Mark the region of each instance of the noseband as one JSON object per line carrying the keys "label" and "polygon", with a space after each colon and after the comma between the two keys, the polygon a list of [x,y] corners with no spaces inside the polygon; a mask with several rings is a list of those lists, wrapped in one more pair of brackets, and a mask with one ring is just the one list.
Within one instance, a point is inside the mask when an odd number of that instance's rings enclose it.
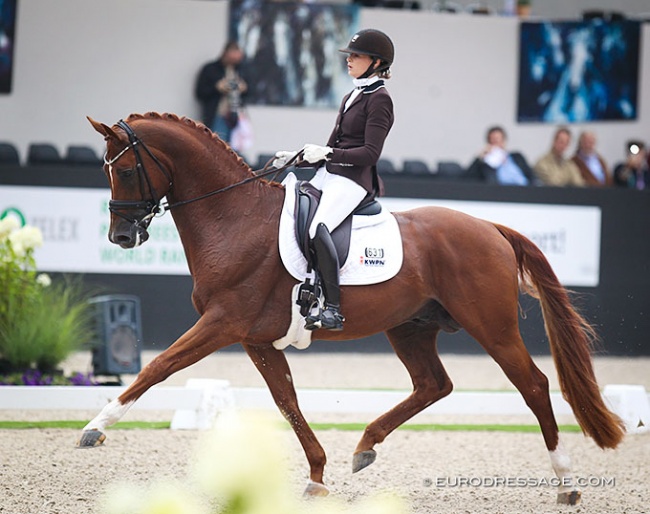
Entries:
{"label": "noseband", "polygon": [[[152,185],[151,179],[143,163],[139,148],[141,147],[153,161],[169,182],[169,187],[173,186],[171,176],[159,160],[139,138],[125,121],[121,120],[116,124],[125,131],[129,139],[129,144],[113,158],[108,160],[105,153],[104,158],[104,163],[111,166],[128,151],[133,150],[136,161],[136,172],[139,178],[140,189],[143,199],[147,196],[145,185],[149,192],[150,199],[138,201],[120,200],[109,200],[109,208],[110,212],[128,221],[137,227],[146,229],[154,216],[162,212],[161,201]],[[139,219],[124,212],[133,210],[144,211],[145,215]]]}

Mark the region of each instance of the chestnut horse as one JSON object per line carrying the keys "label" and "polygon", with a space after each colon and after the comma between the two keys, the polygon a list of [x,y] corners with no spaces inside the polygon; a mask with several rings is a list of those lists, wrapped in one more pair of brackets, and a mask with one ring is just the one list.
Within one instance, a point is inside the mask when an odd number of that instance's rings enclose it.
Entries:
{"label": "chestnut horse", "polygon": [[[285,355],[271,344],[287,334],[291,320],[291,292],[297,281],[283,268],[278,247],[278,231],[285,190],[281,185],[256,178],[244,161],[205,126],[172,114],[133,115],[111,127],[88,118],[93,126],[106,140],[105,170],[111,189],[109,241],[129,249],[147,241],[147,228],[154,214],[161,210],[161,199],[165,197],[181,238],[194,284],[192,299],[201,319],[141,371],[134,382],[85,427],[78,446],[93,447],[105,441],[104,428],[116,422],[145,391],[174,373],[227,346],[240,342],[265,380],[276,403],[298,437],[311,469],[306,495],[323,495],[329,493],[322,480],[327,456],[301,412]],[[557,502],[576,504],[581,496],[572,483],[571,461],[560,443],[546,376],[535,366],[521,338],[518,325],[518,284],[539,299],[561,388],[583,431],[602,448],[615,448],[624,435],[622,421],[605,407],[593,372],[590,349],[595,333],[572,306],[567,291],[561,286],[544,255],[532,242],[514,230],[448,209],[429,207],[395,213],[403,240],[404,262],[397,276],[378,285],[342,287],[341,301],[346,320],[343,332],[317,331],[313,337],[326,340],[351,340],[383,331],[413,380],[413,394],[367,426],[352,456],[354,473],[375,461],[375,446],[406,421],[452,391],[452,384],[437,353],[436,341],[439,330],[454,331],[462,328],[480,343],[518,389],[539,422],[553,468],[561,483]]]}

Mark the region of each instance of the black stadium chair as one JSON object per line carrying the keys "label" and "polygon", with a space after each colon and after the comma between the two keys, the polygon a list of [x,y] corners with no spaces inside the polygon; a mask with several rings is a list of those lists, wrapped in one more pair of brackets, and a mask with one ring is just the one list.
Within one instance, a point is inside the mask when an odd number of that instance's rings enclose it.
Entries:
{"label": "black stadium chair", "polygon": [[377,163],[377,170],[380,175],[388,175],[395,174],[399,173],[392,161],[386,158],[380,158]]}
{"label": "black stadium chair", "polygon": [[403,173],[407,174],[416,175],[430,175],[431,171],[428,166],[423,160],[409,159],[403,161]]}
{"label": "black stadium chair", "polygon": [[60,155],[58,149],[53,144],[47,143],[31,143],[28,148],[27,164],[32,165],[41,165],[62,164],[63,160]]}
{"label": "black stadium chair", "polygon": [[257,162],[254,168],[255,170],[259,170],[263,169],[266,164],[271,160],[275,158],[275,154],[259,154],[257,160]]}
{"label": "black stadium chair", "polygon": [[0,164],[20,165],[20,160],[19,153],[16,147],[12,143],[6,142],[0,142]]}
{"label": "black stadium chair", "polygon": [[458,163],[454,161],[439,161],[438,164],[437,173],[434,175],[441,180],[458,181],[466,180],[466,169]]}
{"label": "black stadium chair", "polygon": [[78,166],[96,166],[102,164],[102,161],[97,155],[93,149],[87,146],[79,145],[70,145],[67,149],[65,160],[66,164]]}

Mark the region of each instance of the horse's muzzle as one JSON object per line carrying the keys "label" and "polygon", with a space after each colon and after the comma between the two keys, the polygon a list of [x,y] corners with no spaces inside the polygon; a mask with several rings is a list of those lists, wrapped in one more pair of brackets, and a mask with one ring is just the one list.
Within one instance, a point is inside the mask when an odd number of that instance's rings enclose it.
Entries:
{"label": "horse's muzzle", "polygon": [[145,227],[134,224],[129,224],[123,223],[114,228],[109,231],[109,240],[113,243],[118,245],[122,248],[127,249],[134,248],[139,246],[148,240],[149,236],[147,229]]}

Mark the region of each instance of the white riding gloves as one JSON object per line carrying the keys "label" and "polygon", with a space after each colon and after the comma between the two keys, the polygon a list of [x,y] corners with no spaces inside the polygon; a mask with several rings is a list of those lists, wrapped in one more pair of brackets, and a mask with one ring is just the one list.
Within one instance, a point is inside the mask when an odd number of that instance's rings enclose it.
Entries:
{"label": "white riding gloves", "polygon": [[329,155],[333,152],[332,148],[326,146],[322,146],[311,144],[306,144],[303,149],[303,159],[308,162],[313,164],[325,160],[327,160]]}
{"label": "white riding gloves", "polygon": [[281,168],[287,164],[298,152],[292,151],[279,151],[275,153],[275,158],[272,163],[272,166],[276,168]]}

